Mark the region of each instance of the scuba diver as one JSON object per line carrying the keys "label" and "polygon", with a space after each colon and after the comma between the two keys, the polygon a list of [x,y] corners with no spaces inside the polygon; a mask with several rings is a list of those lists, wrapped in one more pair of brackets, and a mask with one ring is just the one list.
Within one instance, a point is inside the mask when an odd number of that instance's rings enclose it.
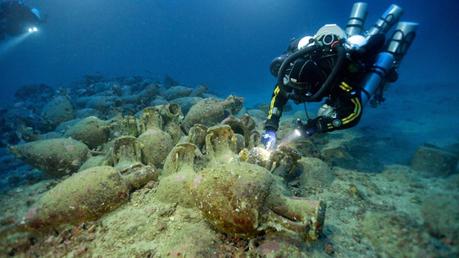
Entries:
{"label": "scuba diver", "polygon": [[[288,100],[293,100],[296,104],[305,103],[307,122],[297,120],[298,128],[293,132],[297,136],[309,137],[314,134],[349,128],[357,125],[362,115],[365,104],[370,101],[374,106],[384,101],[383,93],[386,83],[394,83],[398,77],[397,69],[402,59],[416,36],[417,23],[407,22],[399,22],[390,39],[386,43],[386,34],[400,18],[403,12],[402,8],[396,5],[391,5],[370,30],[364,32],[363,28],[367,13],[367,3],[354,3],[345,31],[335,24],[324,25],[314,36],[308,36],[292,41],[286,52],[272,61],[271,72],[278,79],[272,95],[270,106],[261,141],[268,150],[276,146],[276,133],[284,106]],[[325,103],[320,107],[315,118],[309,118],[306,108],[306,102],[321,102],[325,99]]]}
{"label": "scuba diver", "polygon": [[38,9],[29,7],[24,4],[23,1],[18,1],[6,0],[0,2],[0,40],[6,39],[8,37],[15,37],[25,33],[30,33],[38,31],[38,26],[45,21],[44,20],[40,13]]}

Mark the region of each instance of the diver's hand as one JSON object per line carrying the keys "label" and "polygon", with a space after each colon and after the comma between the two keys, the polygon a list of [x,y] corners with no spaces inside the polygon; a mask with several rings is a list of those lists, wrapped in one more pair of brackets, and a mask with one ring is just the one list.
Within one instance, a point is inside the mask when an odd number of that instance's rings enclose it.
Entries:
{"label": "diver's hand", "polygon": [[272,130],[268,130],[264,131],[261,138],[261,142],[265,147],[266,149],[270,149],[274,148],[274,147],[276,143],[276,132]]}
{"label": "diver's hand", "polygon": [[317,133],[317,128],[315,127],[306,127],[308,128],[304,128],[303,132],[304,132],[305,137],[310,137],[316,133]]}
{"label": "diver's hand", "polygon": [[306,138],[309,137],[310,137],[315,134],[319,131],[317,126],[317,122],[316,119],[310,119],[306,122],[308,123],[304,123],[299,119],[297,119],[297,130],[299,130],[301,134],[300,135]]}

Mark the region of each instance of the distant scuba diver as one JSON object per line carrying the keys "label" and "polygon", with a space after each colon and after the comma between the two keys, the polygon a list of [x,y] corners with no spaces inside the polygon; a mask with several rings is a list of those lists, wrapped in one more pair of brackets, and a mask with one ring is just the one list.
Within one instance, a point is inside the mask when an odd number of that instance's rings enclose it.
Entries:
{"label": "distant scuba diver", "polygon": [[6,39],[8,37],[13,37],[20,36],[21,34],[37,32],[39,25],[45,21],[41,15],[38,9],[29,7],[24,4],[23,1],[17,1],[8,0],[0,2],[0,40]]}
{"label": "distant scuba diver", "polygon": [[348,22],[345,31],[335,24],[324,25],[314,36],[308,36],[292,41],[286,52],[272,61],[271,72],[278,79],[272,95],[269,111],[262,136],[262,142],[268,150],[276,145],[276,134],[284,105],[290,99],[296,103],[319,102],[326,98],[325,103],[319,109],[316,118],[310,119],[306,111],[308,119],[305,123],[297,119],[298,127],[293,133],[298,137],[302,136],[307,137],[314,134],[349,128],[359,123],[364,105],[370,100],[375,105],[383,101],[383,91],[387,82],[391,83],[396,81],[398,77],[397,69],[402,59],[416,36],[417,23],[407,22],[399,22],[390,39],[386,42],[386,34],[400,18],[403,12],[402,8],[392,4],[369,31],[363,32],[363,28],[367,13],[367,3],[355,3]]}

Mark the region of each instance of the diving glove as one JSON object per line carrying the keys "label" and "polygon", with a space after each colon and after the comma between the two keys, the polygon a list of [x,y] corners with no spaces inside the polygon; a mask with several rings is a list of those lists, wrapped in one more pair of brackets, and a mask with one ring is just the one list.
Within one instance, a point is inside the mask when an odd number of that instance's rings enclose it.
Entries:
{"label": "diving glove", "polygon": [[265,148],[269,150],[274,148],[276,143],[276,132],[272,130],[266,130],[262,135],[261,139],[261,143],[265,146]]}
{"label": "diving glove", "polygon": [[297,119],[296,124],[297,122],[297,128],[301,133],[302,136],[306,138],[307,137],[309,137],[313,135],[319,131],[317,127],[317,123],[316,123],[315,119],[309,119],[307,123],[302,122],[300,119]]}

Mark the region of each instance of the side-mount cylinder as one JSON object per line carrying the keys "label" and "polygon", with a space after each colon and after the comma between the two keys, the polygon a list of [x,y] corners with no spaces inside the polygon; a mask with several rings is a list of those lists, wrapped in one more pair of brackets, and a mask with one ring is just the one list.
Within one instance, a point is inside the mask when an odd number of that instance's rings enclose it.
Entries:
{"label": "side-mount cylinder", "polygon": [[409,22],[399,22],[388,44],[387,43],[386,51],[390,53],[394,56],[395,60],[395,66],[398,67],[401,61],[405,55],[414,40],[416,36],[416,31],[419,23]]}
{"label": "side-mount cylinder", "polygon": [[367,3],[362,2],[358,2],[354,4],[345,30],[347,35],[350,37],[350,36],[357,35],[361,34],[364,29],[364,24],[368,13],[367,10]]}
{"label": "side-mount cylinder", "polygon": [[370,37],[379,33],[384,34],[386,34],[391,28],[393,26],[398,22],[403,13],[403,9],[402,8],[394,4],[389,7],[373,26],[367,31],[367,36]]}
{"label": "side-mount cylinder", "polygon": [[389,72],[393,69],[394,65],[394,57],[391,53],[385,52],[381,52],[376,58],[376,60],[370,72],[367,76],[363,85],[363,89],[361,95],[361,101],[364,106],[367,103],[375,93],[378,88],[383,84],[386,77]]}

